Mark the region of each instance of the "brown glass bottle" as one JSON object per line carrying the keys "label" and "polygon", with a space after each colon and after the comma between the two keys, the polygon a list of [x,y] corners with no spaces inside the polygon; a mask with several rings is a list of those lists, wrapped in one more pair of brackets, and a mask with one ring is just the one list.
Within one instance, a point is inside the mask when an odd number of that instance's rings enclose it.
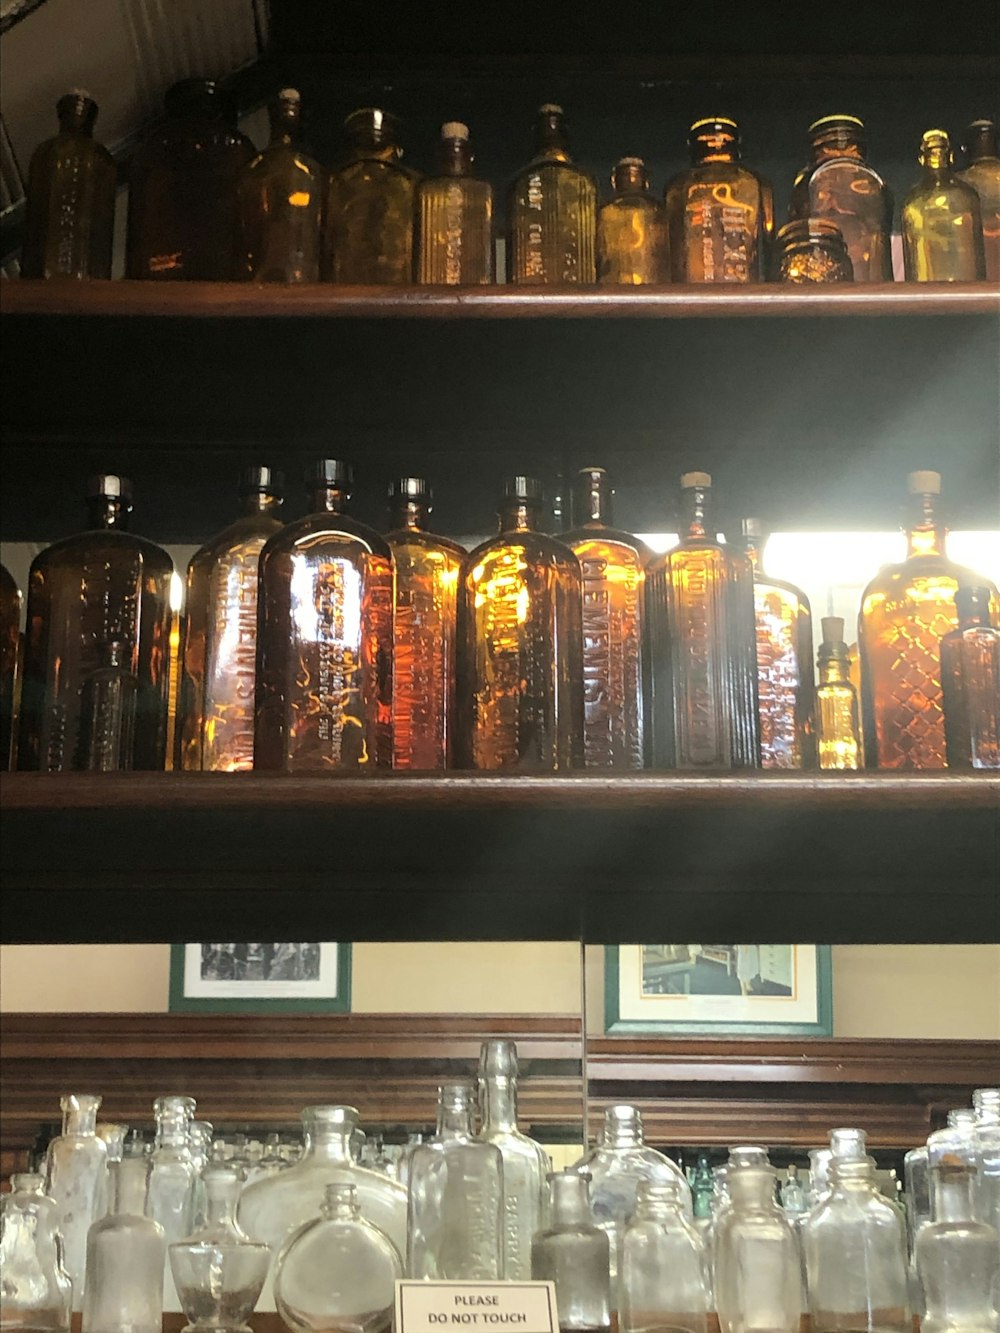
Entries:
{"label": "brown glass bottle", "polygon": [[652,554],[640,539],[612,527],[613,491],[604,468],[582,468],[573,485],[574,527],[560,537],[576,554],[582,572],[584,716],[585,767],[630,770],[644,767],[646,746],[643,690],[644,676],[644,568]]}
{"label": "brown glass bottle", "polygon": [[327,200],[323,262],[324,278],[335,283],[367,285],[398,285],[412,282],[414,194],[418,176],[401,162],[403,151],[399,142],[400,121],[393,114],[376,108],[362,108],[348,116],[343,127],[350,146],[343,164],[331,174]]}
{"label": "brown glass bottle", "polygon": [[515,176],[509,188],[507,203],[507,281],[521,285],[592,284],[596,281],[595,236],[598,192],[592,176],[574,165],[570,156],[563,109],[551,103],[540,106],[535,131],[535,153],[530,163]]}
{"label": "brown glass bottle", "polygon": [[[162,770],[166,759],[168,698],[170,674],[170,585],[174,566],[165,550],[127,531],[132,506],[130,483],[124,478],[105,474],[92,478],[88,486],[89,530],[52,545],[35,558],[30,569],[17,766],[25,770],[64,771],[83,766],[107,766],[107,754],[116,753],[123,768]],[[126,693],[134,696],[134,741],[130,758],[115,739],[93,734],[95,711],[107,700],[104,675],[109,670],[133,676],[135,689],[124,687],[117,695],[123,707]],[[126,720],[112,710],[104,719],[116,728]],[[104,755],[100,763],[86,756]],[[88,691],[88,679],[99,677]]]}
{"label": "brown glass bottle", "polygon": [[652,559],[646,569],[646,605],[653,763],[657,768],[728,769],[761,766],[758,713],[752,566],[746,554],[716,539],[710,475],[690,472],[681,477],[680,542],[674,549]]}
{"label": "brown glass bottle", "polygon": [[241,276],[256,282],[298,283],[319,281],[323,214],[327,184],[326,171],[301,148],[301,99],[297,89],[283,88],[270,107],[270,143],[241,170],[237,184],[241,239]]}
{"label": "brown glass bottle", "polygon": [[986,278],[980,199],[975,189],[955,176],[949,137],[943,130],[928,130],[922,137],[920,151],[921,178],[903,200],[901,219],[905,275],[908,281],[960,282]]}
{"label": "brown glass bottle", "polygon": [[361,773],[392,767],[392,713],[394,573],[390,546],[377,532],[344,513],[352,485],[352,468],[337,459],[318,461],[306,475],[310,514],[288,525],[269,539],[261,554],[259,570],[255,755],[255,768],[299,772],[348,770]]}
{"label": "brown glass bottle", "polygon": [[458,122],[446,122],[441,129],[438,174],[423,179],[416,187],[416,280],[423,284],[468,285],[492,283],[494,279],[493,208],[493,186],[471,174],[474,157],[470,147],[468,127]]}
{"label": "brown glass bottle", "polygon": [[958,179],[973,187],[979,195],[983,236],[986,278],[994,282],[1000,281],[1000,149],[996,124],[990,120],[976,120],[969,125],[964,135],[964,146],[968,166],[957,174]]}
{"label": "brown glass bottle", "polygon": [[833,223],[820,218],[805,218],[786,223],[777,231],[776,242],[778,277],[780,281],[803,285],[818,283],[834,283],[854,280],[852,264],[841,234]]}
{"label": "brown glass bottle", "polygon": [[256,155],[253,145],[237,128],[236,105],[231,95],[209,79],[186,79],[172,86],[165,95],[166,119],[146,139],[135,155],[130,178],[126,268],[128,278],[166,280],[230,280],[241,276],[237,181],[241,169]]}
{"label": "brown glass bottle", "polygon": [[816,693],[816,734],[818,765],[821,770],[858,770],[864,765],[860,737],[858,696],[851,678],[851,661],[848,646],[844,641],[844,622],[842,618],[831,617],[820,620],[823,638],[819,648],[817,661],[819,677]]}
{"label": "brown glass bottle", "polygon": [[584,766],[584,725],[581,616],[582,593],[580,565],[567,545],[538,531],[543,502],[542,486],[534,478],[519,476],[507,481],[499,509],[499,536],[475,548],[464,561],[460,577],[458,671],[459,725],[457,734],[459,766],[482,770],[563,771]]}
{"label": "brown glass bottle", "polygon": [[865,128],[862,120],[850,115],[829,115],[818,120],[809,127],[811,145],[810,164],[799,173],[794,183],[789,208],[790,219],[822,218],[836,227],[846,245],[855,282],[892,282],[891,250],[892,196],[883,179],[866,160],[867,145]]}
{"label": "brown glass bottle", "polygon": [[942,637],[940,650],[947,763],[950,769],[1000,769],[1000,629],[990,623],[990,588],[963,586],[958,588],[955,598],[959,622],[958,627]]}
{"label": "brown glass bottle", "polygon": [[105,147],[92,138],[98,105],[84,90],[74,89],[58,100],[59,133],[36,148],[29,166],[24,240],[20,275],[25,278],[110,278],[117,174],[113,159]]}
{"label": "brown glass bottle", "polygon": [[[954,597],[960,584],[990,586],[982,577],[948,560],[945,551],[946,529],[940,511],[940,475],[935,472],[915,472],[908,477],[907,556],[903,563],[885,566],[868,585],[863,594],[859,622],[865,755],[867,767],[883,769],[935,769],[947,766],[940,665],[940,640],[958,624]],[[995,615],[1000,615],[996,589],[989,586]]]}
{"label": "brown glass bottle", "polygon": [[15,730],[16,702],[20,657],[20,636],[21,594],[13,577],[5,567],[0,564],[0,769],[7,771],[13,766],[13,745]]}
{"label": "brown glass bottle", "polygon": [[428,530],[433,498],[429,485],[423,478],[405,477],[391,483],[389,492],[391,529],[385,537],[392,550],[396,574],[393,703],[394,768],[405,770],[439,770],[453,766],[456,696],[457,602],[459,576],[465,548]]}
{"label": "brown glass bottle", "polygon": [[267,467],[246,468],[240,479],[241,516],[197,552],[188,565],[177,739],[177,768],[192,771],[247,771],[254,767],[254,735],[259,556],[267,540],[281,529],[282,475]]}
{"label": "brown glass bottle", "polygon": [[648,176],[642,158],[626,157],[617,163],[612,174],[613,197],[599,209],[597,224],[597,248],[598,282],[610,285],[641,285],[665,282],[669,274],[665,207],[650,193]]}
{"label": "brown glass bottle", "polygon": [[739,131],[735,121],[720,117],[698,120],[691,126],[688,137],[692,166],[669,181],[665,194],[669,236],[670,263],[673,281],[685,283],[754,283],[765,277],[768,245],[773,228],[773,207],[771,187],[764,179],[741,165]]}

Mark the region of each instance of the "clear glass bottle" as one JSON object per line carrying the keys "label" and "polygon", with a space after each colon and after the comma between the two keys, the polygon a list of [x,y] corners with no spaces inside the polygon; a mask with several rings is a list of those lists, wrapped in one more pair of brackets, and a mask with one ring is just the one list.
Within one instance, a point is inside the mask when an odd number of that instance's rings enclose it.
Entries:
{"label": "clear glass bottle", "polygon": [[940,651],[947,767],[962,769],[1000,769],[1000,630],[990,625],[990,590],[986,587],[961,586],[954,595],[960,624],[941,639]]}
{"label": "clear glass bottle", "polygon": [[534,1281],[552,1281],[555,1285],[560,1333],[610,1333],[612,1326],[611,1286],[609,1268],[609,1243],[607,1233],[594,1223],[589,1200],[589,1174],[575,1170],[549,1173],[548,1225],[534,1236],[531,1251],[531,1274]]}
{"label": "clear glass bottle", "polygon": [[391,548],[379,533],[345,514],[354,475],[348,463],[324,458],[310,468],[306,478],[310,512],[274,535],[261,551],[259,570],[255,768],[293,772],[348,770],[363,772],[392,766],[393,617],[395,582]]}
{"label": "clear glass bottle", "polygon": [[904,199],[901,211],[901,222],[905,274],[908,281],[962,282],[984,279],[986,275],[981,211],[978,193],[973,187],[955,176],[949,136],[943,130],[927,130],[922,137],[919,155],[921,178]]}
{"label": "clear glass bottle", "polygon": [[618,161],[612,172],[613,197],[599,208],[597,219],[597,276],[601,285],[642,285],[666,282],[669,276],[666,215],[664,205],[650,192],[648,175],[643,158],[625,157]]}
{"label": "clear glass bottle", "polygon": [[370,285],[400,285],[412,282],[414,196],[418,176],[401,162],[403,151],[399,142],[400,122],[392,113],[376,108],[361,108],[348,116],[343,126],[349,145],[343,164],[331,173],[328,191],[325,226],[323,276],[334,283]]}
{"label": "clear glass bottle", "polygon": [[653,763],[657,768],[724,769],[760,766],[760,733],[757,700],[757,669],[752,565],[743,552],[718,540],[710,475],[694,471],[681,476],[680,544],[649,562],[646,572],[646,613],[648,632]]}
{"label": "clear glass bottle", "polygon": [[809,217],[785,223],[778,231],[775,238],[778,261],[778,277],[780,281],[801,285],[853,282],[853,268],[844,240],[835,223],[819,218]]}
{"label": "clear glass bottle", "polygon": [[582,585],[579,562],[567,545],[538,531],[543,509],[542,485],[534,478],[519,476],[507,480],[499,510],[499,536],[476,547],[466,558],[461,572],[459,594],[458,691],[459,707],[458,748],[459,766],[483,770],[562,771],[584,766],[584,722],[581,611]]}
{"label": "clear glass bottle", "polygon": [[1000,1239],[995,1228],[975,1218],[976,1163],[968,1151],[968,1140],[939,1133],[933,1136],[930,1167],[934,1219],[921,1229],[915,1243],[915,1264],[926,1307],[921,1321],[921,1333],[995,1333],[1000,1323],[993,1298],[1000,1289]]}
{"label": "clear glass bottle", "polygon": [[739,129],[735,121],[724,117],[709,117],[692,123],[688,137],[692,165],[668,182],[665,193],[672,281],[683,283],[753,283],[762,280],[766,271],[767,251],[773,227],[773,207],[771,187],[763,178],[741,165]]}
{"label": "clear glass bottle", "polygon": [[259,283],[303,283],[319,281],[325,199],[328,186],[326,173],[320,164],[303,150],[301,139],[301,96],[295,88],[282,89],[270,106],[270,140],[268,146],[241,169],[237,182],[241,243],[240,276]]}
{"label": "clear glass bottle", "polygon": [[517,1055],[515,1042],[493,1038],[482,1044],[479,1065],[479,1095],[482,1123],[478,1138],[500,1150],[503,1170],[503,1274],[506,1281],[527,1280],[531,1278],[531,1245],[534,1234],[541,1229],[550,1161],[541,1146],[517,1128]]}
{"label": "clear glass bottle", "polygon": [[164,1310],[174,1312],[181,1308],[169,1264],[169,1246],[190,1234],[195,1224],[198,1176],[194,1159],[189,1146],[189,1130],[196,1107],[194,1099],[183,1096],[162,1096],[154,1102],[156,1136],[151,1154],[147,1212],[163,1229],[168,1250],[163,1255],[164,1277]]}
{"label": "clear glass bottle", "polygon": [[[929,1170],[929,1155],[930,1140],[905,1153],[904,1162],[904,1204],[907,1227],[908,1251],[913,1255],[916,1237],[921,1228],[932,1220],[931,1185]],[[975,1112],[970,1108],[957,1108],[948,1112],[947,1123],[949,1130],[960,1129],[968,1141],[970,1158],[975,1162]]]}
{"label": "clear glass bottle", "polygon": [[563,108],[549,103],[540,106],[535,127],[535,153],[531,161],[515,176],[509,188],[507,203],[507,276],[510,283],[524,285],[593,284],[596,280],[595,242],[597,207],[597,187],[592,177],[574,164],[570,156]]}
{"label": "clear glass bottle", "polygon": [[826,1198],[830,1189],[830,1168],[833,1154],[830,1147],[809,1150],[808,1155],[810,1164],[809,1175],[809,1188],[807,1194],[807,1199],[810,1209]]}
{"label": "clear glass bottle", "polygon": [[494,282],[493,186],[472,174],[474,158],[469,141],[469,127],[459,122],[448,122],[442,125],[437,174],[423,179],[416,187],[415,217],[416,233],[416,280],[422,284],[461,285],[487,284]]}
{"label": "clear glass bottle", "polygon": [[[66,771],[77,767],[81,759],[84,686],[91,673],[107,671],[113,643],[119,664],[126,661],[136,681],[133,748],[128,766],[134,769],[163,769],[166,756],[168,700],[170,675],[170,587],[173,565],[169,555],[155,544],[127,532],[132,506],[130,482],[125,478],[101,473],[88,481],[89,530],[54,544],[35,557],[30,570],[17,765],[23,770]],[[92,707],[90,743],[83,746],[83,757],[94,750]],[[117,726],[120,715],[112,711],[107,720]],[[104,687],[89,696],[96,704]]]}
{"label": "clear glass bottle", "polygon": [[4,566],[0,565],[0,771],[7,771],[13,767],[15,754],[14,741],[16,726],[16,701],[20,671],[21,641],[20,631],[22,598],[14,578]]}
{"label": "clear glass bottle", "polygon": [[247,1173],[245,1185],[249,1185],[259,1180],[271,1178],[287,1168],[289,1164],[283,1155],[281,1135],[276,1132],[270,1132],[266,1136],[261,1157]]}
{"label": "clear glass bottle", "polygon": [[104,1176],[105,1187],[102,1195],[98,1201],[95,1212],[95,1218],[101,1220],[107,1212],[111,1203],[112,1179],[112,1168],[124,1158],[126,1141],[130,1132],[127,1124],[107,1122],[98,1122],[95,1128],[96,1135],[105,1144],[107,1169]]}
{"label": "clear glass bottle", "polygon": [[187,771],[247,771],[253,768],[255,675],[256,670],[259,556],[267,540],[281,529],[282,476],[271,468],[255,466],[242,470],[239,485],[241,516],[201,548],[189,562],[182,640],[184,644],[177,731],[177,767]]}
{"label": "clear glass bottle", "polygon": [[404,477],[390,483],[389,494],[391,530],[385,536],[392,551],[396,580],[396,596],[394,626],[393,731],[393,768],[404,770],[431,770],[451,768],[453,757],[456,699],[457,604],[459,576],[466,550],[457,543],[428,531],[433,499],[430,485],[421,477]]}
{"label": "clear glass bottle", "polygon": [[713,1196],[715,1192],[715,1184],[714,1173],[706,1154],[702,1153],[698,1157],[690,1183],[691,1188],[693,1217],[698,1220],[711,1218]]}
{"label": "clear glass bottle", "polygon": [[73,88],[56,103],[60,131],[35,149],[29,165],[26,199],[25,234],[20,270],[22,278],[111,278],[117,169],[108,149],[92,138],[99,107],[86,91]]}
{"label": "clear glass bottle", "polygon": [[816,738],[818,765],[821,770],[855,770],[863,767],[857,694],[850,677],[850,658],[848,646],[844,640],[844,620],[838,617],[826,617],[821,620],[822,640],[818,652],[818,683],[816,689]]}
{"label": "clear glass bottle", "polygon": [[749,1165],[730,1169],[728,1179],[731,1205],[721,1217],[716,1231],[714,1261],[716,1305],[722,1333],[798,1333],[800,1321],[801,1278],[798,1251],[793,1230],[775,1199],[775,1173],[769,1166]]}
{"label": "clear glass bottle", "polygon": [[787,1169],[786,1178],[781,1187],[781,1194],[780,1199],[782,1207],[786,1214],[798,1215],[808,1211],[806,1195],[798,1175],[798,1166],[793,1163]]}
{"label": "clear glass bottle", "polygon": [[946,531],[940,506],[941,474],[923,471],[908,476],[907,557],[904,563],[884,566],[863,592],[859,622],[859,644],[861,653],[865,755],[868,766],[883,769],[938,769],[947,766],[940,664],[940,642],[959,623],[954,598],[959,585],[988,586],[994,614],[1000,617],[1000,603],[996,589],[980,576],[948,560],[945,550]]}
{"label": "clear glass bottle", "polygon": [[276,1309],[292,1333],[390,1333],[393,1326],[396,1281],[404,1277],[401,1257],[389,1237],[362,1216],[354,1184],[340,1183],[327,1185],[319,1216],[291,1233],[283,1246],[275,1264],[274,1286]]}
{"label": "clear glass bottle", "polygon": [[1000,149],[996,124],[992,120],[982,119],[971,122],[965,131],[964,148],[968,165],[957,174],[958,179],[973,187],[979,196],[983,234],[986,279],[995,282],[1000,281]]}
{"label": "clear glass bottle", "polygon": [[893,280],[890,245],[893,204],[891,193],[884,181],[867,160],[867,137],[863,121],[851,115],[836,114],[822,117],[810,126],[810,163],[797,175],[792,192],[788,216],[794,219],[825,219],[836,227],[847,249],[854,282],[888,282]]}
{"label": "clear glass bottle", "polygon": [[975,1116],[974,1132],[978,1173],[976,1185],[976,1218],[992,1226],[1000,1235],[1000,1088],[980,1088],[973,1092],[973,1105]]}
{"label": "clear glass bottle", "polygon": [[636,1210],[623,1235],[619,1327],[626,1333],[707,1333],[707,1312],[712,1308],[708,1261],[703,1238],[681,1208],[675,1185],[642,1182],[638,1188]]}
{"label": "clear glass bottle", "polygon": [[504,1277],[504,1244],[503,1158],[497,1145],[476,1140],[472,1126],[474,1095],[470,1084],[448,1082],[439,1088],[437,1129],[435,1136],[415,1149],[410,1162],[407,1269],[409,1276],[419,1280],[496,1280]]}
{"label": "clear glass bottle", "polygon": [[86,1276],[81,1333],[160,1333],[162,1325],[165,1239],[162,1227],[146,1214],[150,1162],[146,1157],[128,1157],[113,1163],[109,1169],[110,1207],[106,1215],[91,1226],[87,1239]]}
{"label": "clear glass bottle", "polygon": [[45,1193],[56,1205],[57,1224],[62,1237],[64,1265],[73,1287],[73,1310],[82,1310],[86,1264],[87,1233],[96,1220],[99,1208],[107,1199],[107,1149],[103,1141],[96,1136],[96,1119],[102,1098],[88,1094],[68,1094],[59,1099],[63,1115],[62,1133],[51,1140],[47,1148],[45,1172]]}
{"label": "clear glass bottle", "polygon": [[0,1327],[7,1333],[70,1333],[73,1298],[73,1285],[65,1266],[57,1203],[44,1192],[44,1179],[39,1173],[12,1173],[9,1192],[0,1198]]}

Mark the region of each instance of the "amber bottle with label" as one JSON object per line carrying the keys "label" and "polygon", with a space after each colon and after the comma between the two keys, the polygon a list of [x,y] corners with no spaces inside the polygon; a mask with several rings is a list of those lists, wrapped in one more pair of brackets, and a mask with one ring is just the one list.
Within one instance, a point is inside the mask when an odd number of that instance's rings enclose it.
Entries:
{"label": "amber bottle with label", "polygon": [[582,468],[573,485],[574,527],[560,538],[574,551],[580,564],[583,583],[583,647],[585,767],[635,770],[644,767],[646,746],[643,697],[644,569],[652,553],[639,539],[612,526],[613,491],[604,468]]}
{"label": "amber bottle with label", "polygon": [[176,767],[191,771],[246,771],[253,768],[259,555],[268,539],[281,529],[282,478],[268,467],[249,467],[240,477],[241,516],[197,552],[188,565]]}
{"label": "amber bottle with label", "polygon": [[904,199],[901,212],[901,221],[905,274],[908,281],[931,282],[957,282],[983,279],[986,275],[980,202],[977,190],[954,175],[950,137],[942,130],[928,130],[922,137],[919,156],[922,177]]}
{"label": "amber bottle with label", "polygon": [[949,768],[1000,770],[1000,629],[990,623],[990,588],[963,586],[958,588],[955,598],[959,621],[958,627],[943,637],[940,647],[947,763]]}
{"label": "amber bottle with label", "polygon": [[460,577],[458,673],[459,723],[459,766],[477,769],[537,772],[570,770],[584,766],[584,727],[580,565],[567,545],[538,531],[543,505],[542,487],[536,479],[520,476],[507,481],[499,509],[499,537],[476,548],[464,560]]}
{"label": "amber bottle with label", "polygon": [[1000,281],[1000,151],[997,128],[993,121],[984,119],[972,122],[965,131],[964,144],[967,165],[965,169],[957,173],[958,179],[973,187],[979,196],[983,236],[986,278],[994,282]]}
{"label": "amber bottle with label", "polygon": [[493,214],[493,186],[471,174],[474,157],[470,146],[468,128],[460,122],[447,122],[441,128],[438,173],[419,182],[416,191],[416,280],[423,284],[466,285],[491,283],[494,279]]}
{"label": "amber bottle with label", "polygon": [[295,772],[350,770],[360,773],[392,766],[392,687],[394,575],[391,551],[386,539],[345,513],[352,484],[352,468],[337,459],[317,461],[306,476],[310,513],[269,538],[261,553],[259,569],[255,752],[254,768]]}
{"label": "amber bottle with label", "polygon": [[743,552],[717,539],[710,475],[694,471],[681,477],[680,542],[675,548],[651,560],[646,570],[646,605],[653,762],[657,768],[728,769],[760,766],[760,735],[758,717],[753,582],[751,562]]}
{"label": "amber bottle with label", "polygon": [[[88,487],[89,530],[50,546],[34,559],[30,570],[17,765],[24,770],[64,771],[82,767],[104,768],[163,769],[166,758],[171,626],[170,589],[173,566],[169,555],[156,545],[127,531],[132,505],[130,484],[126,478],[105,474],[91,478]],[[132,727],[132,743],[122,736]]]}
{"label": "amber bottle with label", "polygon": [[535,156],[515,177],[510,186],[507,203],[507,281],[521,285],[592,284],[596,281],[595,240],[598,190],[592,177],[571,162],[563,109],[551,103],[540,106],[535,131]]}
{"label": "amber bottle with label", "polygon": [[648,175],[642,158],[626,157],[617,163],[612,174],[613,197],[599,209],[597,225],[598,282],[609,285],[640,285],[666,282],[668,278],[666,213],[663,206],[650,191]]}
{"label": "amber bottle with label", "polygon": [[22,598],[14,578],[4,566],[0,565],[0,770],[7,771],[12,767],[16,697],[20,658],[20,622]]}
{"label": "amber bottle with label", "polygon": [[405,477],[392,482],[389,489],[391,529],[386,538],[392,550],[396,573],[393,703],[394,768],[405,770],[436,770],[452,767],[456,700],[457,601],[459,576],[465,548],[428,530],[433,498],[429,485],[423,478]]}
{"label": "amber bottle with label", "polygon": [[830,617],[820,620],[823,638],[819,647],[817,663],[819,679],[816,691],[816,737],[818,765],[821,770],[856,770],[864,766],[860,735],[858,697],[850,676],[851,665],[849,649],[844,639],[844,622],[842,618]]}
{"label": "amber bottle with label", "polygon": [[59,133],[36,147],[28,171],[24,245],[21,263],[22,278],[110,278],[117,174],[113,159],[105,147],[92,138],[99,107],[86,91],[74,89],[58,100]]}

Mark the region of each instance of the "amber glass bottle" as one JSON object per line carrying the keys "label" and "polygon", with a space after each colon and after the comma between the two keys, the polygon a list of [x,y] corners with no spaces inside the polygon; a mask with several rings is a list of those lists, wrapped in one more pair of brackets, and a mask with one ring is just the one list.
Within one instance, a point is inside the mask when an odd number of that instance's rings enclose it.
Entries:
{"label": "amber glass bottle", "polygon": [[[940,667],[940,640],[958,624],[954,597],[960,584],[979,586],[988,583],[982,577],[948,560],[945,553],[946,529],[940,511],[940,475],[935,472],[915,472],[908,477],[910,500],[907,524],[908,550],[904,563],[884,566],[863,592],[859,624],[866,766],[884,769],[935,769],[947,766]],[[994,615],[1000,615],[996,589],[990,587]]]}
{"label": "amber glass bottle", "polygon": [[465,548],[428,530],[433,498],[429,485],[423,478],[405,477],[392,482],[389,491],[391,531],[385,537],[391,547],[396,573],[393,704],[394,768],[406,770],[430,770],[451,768],[453,761],[456,683],[457,604],[459,576]]}
{"label": "amber glass bottle", "polygon": [[904,199],[901,212],[901,222],[906,280],[924,282],[932,281],[945,282],[970,281],[986,278],[980,198],[975,189],[955,176],[952,168],[953,158],[948,135],[942,130],[928,130],[922,137],[919,158],[922,177]]}
{"label": "amber glass bottle", "polygon": [[669,181],[665,192],[672,280],[685,283],[754,283],[765,277],[767,252],[773,228],[773,204],[770,184],[740,164],[740,138],[736,121],[719,117],[700,120],[691,125],[688,137],[692,166]]}
{"label": "amber glass bottle", "polygon": [[802,285],[817,283],[836,283],[854,280],[852,264],[842,237],[835,224],[821,218],[805,218],[786,223],[777,231],[776,242],[778,277],[780,281]]}
{"label": "amber glass bottle", "polygon": [[542,486],[534,478],[519,476],[507,481],[499,511],[499,537],[475,548],[464,561],[460,577],[458,676],[459,720],[459,766],[485,770],[560,771],[584,766],[584,727],[580,565],[567,545],[537,531],[543,507]]}
{"label": "amber glass bottle", "polygon": [[844,622],[842,618],[831,617],[820,620],[823,638],[819,647],[817,663],[819,680],[816,690],[816,737],[819,769],[824,770],[856,770],[862,767],[858,701],[855,688],[850,679],[850,653],[844,638]]}
{"label": "amber glass bottle", "polygon": [[259,555],[268,539],[281,529],[282,475],[267,467],[249,467],[240,477],[241,516],[197,552],[188,565],[176,766],[189,771],[245,771],[253,768]]}
{"label": "amber glass bottle", "polygon": [[351,770],[358,773],[391,767],[394,573],[390,546],[374,530],[344,514],[352,483],[352,469],[340,460],[318,461],[306,474],[310,513],[272,536],[262,550],[259,568],[255,768],[296,772]]}
{"label": "amber glass bottle", "polygon": [[752,565],[756,637],[756,650],[761,762],[763,768],[799,769],[815,767],[814,715],[815,705],[811,607],[805,593],[795,585],[769,576],[763,569],[762,553],[767,536],[759,519],[747,518],[742,521],[742,545]]}
{"label": "amber glass bottle", "polygon": [[640,285],[666,282],[669,274],[665,209],[650,191],[648,175],[642,158],[626,157],[617,162],[611,177],[615,195],[599,209],[597,226],[598,282],[609,285]]}
{"label": "amber glass bottle", "polygon": [[825,219],[837,228],[847,248],[855,282],[892,281],[891,251],[892,197],[887,185],[866,159],[867,144],[864,123],[856,117],[848,115],[831,115],[819,119],[810,126],[811,158],[809,165],[800,172],[793,187],[789,210],[789,218],[802,220],[810,218]]}
{"label": "amber glass bottle", "polygon": [[92,138],[98,105],[84,90],[73,89],[57,102],[59,133],[36,148],[29,165],[24,242],[20,272],[23,278],[110,278],[117,171],[108,149]]}
{"label": "amber glass bottle", "polygon": [[0,564],[0,769],[7,771],[12,767],[16,693],[20,658],[20,634],[21,594],[13,577],[5,567]]}
{"label": "amber glass bottle", "polygon": [[958,174],[958,179],[973,187],[979,195],[983,235],[986,276],[989,281],[1000,282],[1000,149],[996,124],[990,120],[978,120],[971,123],[966,130],[964,147],[968,166]]}
{"label": "amber glass bottle", "polygon": [[441,129],[438,173],[421,181],[416,188],[416,280],[423,284],[467,285],[491,283],[494,279],[493,214],[493,186],[472,174],[473,156],[469,142],[469,128],[458,122],[446,122]]}
{"label": "amber glass bottle", "polygon": [[331,174],[327,200],[324,247],[324,278],[340,284],[380,285],[408,284],[412,281],[414,196],[418,176],[401,162],[403,152],[399,140],[400,123],[397,117],[379,108],[361,108],[347,117],[344,127],[349,146],[343,163]]}
{"label": "amber glass bottle", "polygon": [[940,647],[947,763],[949,768],[1000,769],[1000,629],[990,624],[990,588],[963,586],[958,588],[955,599],[959,618],[959,626],[943,637]]}
{"label": "amber glass bottle", "polygon": [[270,143],[241,170],[237,184],[241,240],[241,276],[257,282],[299,283],[319,281],[323,213],[327,183],[326,173],[319,163],[303,151],[301,144],[301,99],[297,89],[283,88],[270,107]]}
{"label": "amber glass bottle", "polygon": [[585,764],[587,768],[639,769],[644,766],[646,750],[643,701],[644,568],[652,554],[638,538],[613,528],[613,491],[604,468],[584,468],[577,474],[573,489],[574,527],[560,537],[575,553],[580,564],[583,583],[583,668],[585,723]]}
{"label": "amber glass bottle", "polygon": [[751,561],[742,551],[717,540],[710,475],[698,472],[681,476],[680,544],[649,562],[646,573],[646,604],[653,762],[659,768],[727,769],[760,766],[760,736],[758,716],[753,581]]}
{"label": "amber glass bottle", "polygon": [[507,270],[509,283],[528,285],[567,284],[593,284],[596,280],[595,241],[597,205],[597,190],[593,177],[572,163],[562,107],[547,103],[539,108],[535,134],[535,156],[514,178],[509,189],[507,205]]}
{"label": "amber glass bottle", "polygon": [[[119,767],[150,770],[163,769],[166,755],[171,629],[170,587],[173,565],[166,551],[126,530],[132,507],[130,483],[124,478],[105,474],[91,478],[88,487],[89,530],[52,545],[36,557],[30,569],[17,766],[25,770],[64,771],[83,766],[108,767],[111,753],[119,755]],[[127,709],[134,709],[134,745],[123,750],[118,733],[129,725]],[[134,677],[134,688],[109,686],[108,672]]]}
{"label": "amber glass bottle", "polygon": [[237,180],[240,171],[255,155],[254,146],[237,128],[236,104],[230,94],[210,80],[191,78],[173,85],[165,94],[166,120],[149,135],[134,157],[130,180],[126,267],[129,278],[165,280],[229,280],[240,276]]}

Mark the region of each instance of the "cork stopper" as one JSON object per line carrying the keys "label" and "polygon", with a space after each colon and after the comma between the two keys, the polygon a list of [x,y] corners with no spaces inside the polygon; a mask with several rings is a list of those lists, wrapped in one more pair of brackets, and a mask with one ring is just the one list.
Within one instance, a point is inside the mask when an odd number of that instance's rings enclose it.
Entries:
{"label": "cork stopper", "polygon": [[616,165],[619,167],[627,167],[644,168],[645,163],[643,158],[635,156],[626,156],[619,159]]}
{"label": "cork stopper", "polygon": [[840,617],[823,617],[821,621],[821,630],[824,643],[838,643],[843,642],[844,628],[844,619]]}
{"label": "cork stopper", "polygon": [[282,88],[278,94],[278,99],[283,102],[294,103],[301,103],[301,94],[296,88]]}
{"label": "cork stopper", "polygon": [[938,495],[941,491],[941,474],[934,471],[916,471],[909,474],[907,478],[907,489],[910,494],[929,494]]}
{"label": "cork stopper", "polygon": [[680,484],[682,489],[690,489],[698,487],[703,488],[711,487],[712,483],[712,479],[710,474],[703,472],[689,472],[681,475]]}
{"label": "cork stopper", "polygon": [[86,493],[88,497],[99,497],[118,498],[129,502],[132,498],[132,484],[128,478],[113,474],[95,474],[88,479]]}
{"label": "cork stopper", "polygon": [[561,116],[565,113],[561,105],[550,103],[545,103],[540,106],[538,110],[538,115],[551,116]]}
{"label": "cork stopper", "polygon": [[445,122],[441,127],[441,138],[444,140],[451,140],[468,141],[469,137],[469,130],[467,126],[460,122]]}

